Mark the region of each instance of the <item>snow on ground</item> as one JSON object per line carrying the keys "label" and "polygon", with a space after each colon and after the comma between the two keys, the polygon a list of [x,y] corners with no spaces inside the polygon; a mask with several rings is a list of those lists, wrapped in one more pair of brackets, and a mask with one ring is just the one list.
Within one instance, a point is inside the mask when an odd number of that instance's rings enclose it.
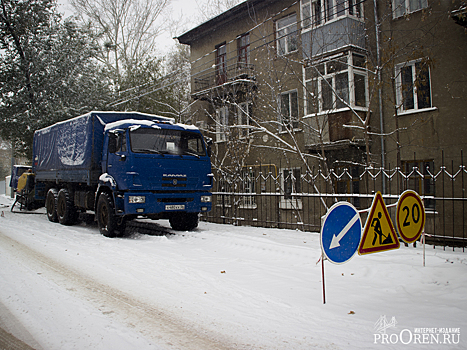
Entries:
{"label": "snow on ground", "polygon": [[[112,239],[100,235],[96,226],[81,225],[66,227],[48,221],[42,209],[32,213],[11,213],[7,207],[12,201],[0,195],[0,266],[0,326],[37,349],[300,349],[467,349],[467,253],[459,249],[426,247],[426,267],[424,267],[422,246],[402,247],[398,250],[355,257],[346,264],[338,265],[325,262],[326,304],[323,304],[319,234],[288,230],[242,227],[202,223],[196,231],[153,236],[135,233],[127,237]],[[169,227],[166,221],[156,221],[162,226]],[[385,325],[384,329],[377,329],[376,325]]]}

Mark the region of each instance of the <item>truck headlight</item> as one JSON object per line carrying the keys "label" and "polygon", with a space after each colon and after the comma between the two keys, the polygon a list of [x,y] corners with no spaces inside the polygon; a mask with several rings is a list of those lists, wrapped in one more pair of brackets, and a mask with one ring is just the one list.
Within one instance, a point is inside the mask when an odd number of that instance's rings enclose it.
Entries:
{"label": "truck headlight", "polygon": [[132,204],[139,203],[145,203],[145,196],[129,196],[129,203],[134,203]]}
{"label": "truck headlight", "polygon": [[201,196],[201,202],[205,203],[207,202],[211,202],[212,200],[212,196],[208,195],[210,196]]}

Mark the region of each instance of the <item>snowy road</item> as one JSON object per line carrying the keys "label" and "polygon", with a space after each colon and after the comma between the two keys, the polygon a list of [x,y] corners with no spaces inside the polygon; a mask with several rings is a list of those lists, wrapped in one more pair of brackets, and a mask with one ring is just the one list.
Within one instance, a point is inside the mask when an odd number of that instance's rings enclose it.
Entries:
{"label": "snowy road", "polygon": [[[350,349],[400,349],[400,339],[391,344],[375,344],[375,323],[384,315],[397,318],[397,326],[386,331],[397,335],[406,328],[415,334],[420,327],[460,329],[459,341],[454,337],[437,344],[408,343],[404,349],[463,349],[467,347],[464,334],[467,330],[467,253],[427,248],[427,267],[422,267],[422,249],[402,246],[400,250],[354,258],[345,265],[326,264],[327,303],[323,306],[319,239],[319,235],[297,231],[228,226],[203,223],[193,232],[153,236],[136,233],[124,238],[110,239],[100,235],[96,227],[80,225],[68,227],[50,223],[42,211],[32,214],[9,213],[8,209],[2,209],[5,217],[0,217],[0,326],[36,349],[136,349]],[[160,221],[160,226],[169,227],[168,222]]]}

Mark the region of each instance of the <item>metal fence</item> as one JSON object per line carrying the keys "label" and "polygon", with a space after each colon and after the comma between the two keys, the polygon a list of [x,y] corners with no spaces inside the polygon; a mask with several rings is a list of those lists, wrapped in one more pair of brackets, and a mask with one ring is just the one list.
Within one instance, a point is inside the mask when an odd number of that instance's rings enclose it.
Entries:
{"label": "metal fence", "polygon": [[460,157],[446,162],[442,153],[439,166],[432,160],[403,162],[402,167],[389,170],[356,166],[333,169],[327,172],[313,168],[307,172],[306,167],[284,168],[272,163],[244,167],[236,172],[214,171],[215,179],[213,190],[213,210],[203,215],[202,220],[216,223],[276,228],[298,229],[304,231],[320,232],[322,219],[328,209],[337,201],[350,201],[360,212],[364,223],[376,192],[381,192],[390,215],[395,224],[396,205],[400,195],[407,189],[415,190],[423,198],[426,214],[425,232],[428,244],[464,248],[467,244],[465,181],[467,177],[467,171],[464,165],[462,151]]}

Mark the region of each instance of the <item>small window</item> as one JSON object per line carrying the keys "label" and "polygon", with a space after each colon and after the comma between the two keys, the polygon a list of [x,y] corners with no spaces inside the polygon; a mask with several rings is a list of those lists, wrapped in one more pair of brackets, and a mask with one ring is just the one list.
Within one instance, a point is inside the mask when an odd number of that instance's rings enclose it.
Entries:
{"label": "small window", "polygon": [[280,94],[280,101],[281,119],[280,121],[282,126],[282,130],[294,128],[295,129],[299,127],[298,118],[298,95],[296,90],[295,90]]}
{"label": "small window", "polygon": [[237,110],[237,123],[239,127],[239,134],[240,138],[244,138],[249,136],[250,115],[252,107],[252,106],[250,102],[239,103]]}
{"label": "small window", "polygon": [[216,110],[216,141],[219,142],[226,141],[228,137],[229,129],[229,112],[228,107],[222,107]]}
{"label": "small window", "polygon": [[301,193],[301,168],[292,168],[290,169],[281,169],[281,180],[283,195],[281,199],[280,207],[283,209],[302,209],[302,200],[299,196],[295,196],[294,193],[297,194]]}
{"label": "small window", "polygon": [[393,17],[395,18],[400,17],[413,12],[423,9],[428,7],[428,0],[394,0],[392,1],[393,11]]}
{"label": "small window", "polygon": [[292,14],[277,21],[276,24],[277,51],[279,55],[284,55],[298,50],[298,40],[297,25],[296,14]]}
{"label": "small window", "polygon": [[237,39],[238,57],[238,65],[243,68],[247,66],[249,64],[250,58],[249,59],[250,51],[250,37],[248,33],[241,36]]}

